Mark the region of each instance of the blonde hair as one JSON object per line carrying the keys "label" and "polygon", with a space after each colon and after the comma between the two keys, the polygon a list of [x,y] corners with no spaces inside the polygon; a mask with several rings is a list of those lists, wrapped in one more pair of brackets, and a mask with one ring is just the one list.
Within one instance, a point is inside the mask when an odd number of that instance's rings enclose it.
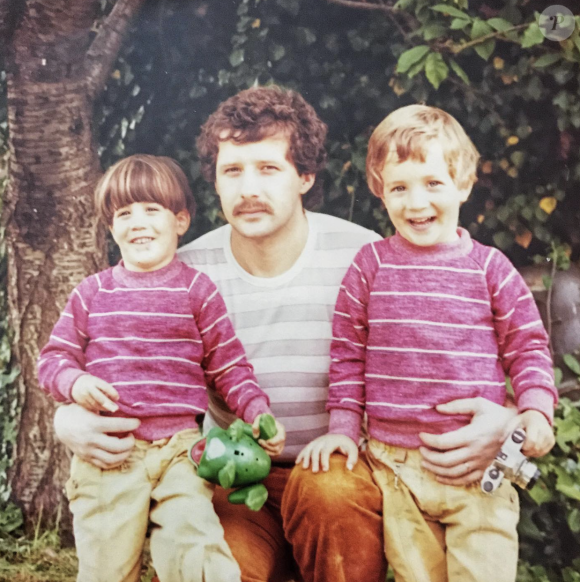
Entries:
{"label": "blonde hair", "polygon": [[461,190],[471,188],[477,179],[476,171],[479,158],[479,153],[472,142],[456,119],[448,113],[438,108],[422,105],[410,105],[396,110],[387,116],[376,128],[370,137],[366,162],[367,182],[373,194],[382,198],[384,186],[381,174],[383,170],[388,156],[393,153],[397,154],[399,163],[410,158],[424,163],[428,142],[435,139],[441,144],[450,175],[457,187]]}
{"label": "blonde hair", "polygon": [[175,214],[183,210],[187,210],[193,219],[195,212],[195,202],[185,174],[177,162],[168,157],[143,154],[136,154],[123,159],[109,168],[102,177],[97,185],[95,192],[95,207],[100,219],[104,221],[108,226],[112,225],[114,213],[118,209],[136,202],[152,202],[157,203],[170,210]]}

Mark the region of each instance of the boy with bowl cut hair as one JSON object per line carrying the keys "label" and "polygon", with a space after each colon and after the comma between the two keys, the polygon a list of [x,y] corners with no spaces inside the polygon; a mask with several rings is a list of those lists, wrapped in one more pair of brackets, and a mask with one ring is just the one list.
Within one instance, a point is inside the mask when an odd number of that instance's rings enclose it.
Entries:
{"label": "boy with bowl cut hair", "polygon": [[501,252],[473,241],[466,230],[458,228],[459,207],[468,197],[474,180],[478,154],[460,125],[445,111],[416,104],[393,112],[378,126],[370,139],[367,170],[372,193],[381,198],[397,231],[394,236],[362,247],[344,278],[334,314],[328,409],[331,415],[329,433],[309,444],[298,458],[315,469],[334,451],[342,451],[354,465],[363,414],[368,415],[368,456],[374,478],[383,493],[385,552],[398,582],[514,581],[516,576],[518,503],[515,491],[506,479],[492,496],[482,492],[478,484],[459,487],[442,483],[425,467],[420,451],[425,433],[444,434],[468,425],[468,417],[442,415],[437,407],[458,398],[484,398],[501,405],[506,397],[505,374],[510,377],[519,413],[516,422],[527,431],[523,452],[534,457],[546,454],[554,443],[551,423],[557,398],[547,337],[532,296],[520,275]]}
{"label": "boy with bowl cut hair", "polygon": [[[161,582],[240,581],[240,570],[228,547],[212,503],[213,485],[199,478],[187,455],[188,448],[202,437],[198,426],[206,411],[208,386],[217,390],[237,415],[258,428],[260,415],[269,412],[269,399],[260,389],[228,317],[224,302],[209,277],[175,259],[178,238],[186,232],[194,206],[187,180],[178,165],[168,158],[136,154],[117,163],[106,172],[96,189],[95,204],[121,250],[122,262],[83,281],[75,288],[38,361],[40,387],[60,402],[76,403],[93,412],[141,419],[135,431],[136,446],[121,467],[102,470],[75,455],[67,487],[79,564],[78,582],[137,582],[140,578],[141,555],[149,520],[154,524],[151,535],[151,555]],[[264,443],[265,450],[274,456],[282,451],[285,429],[276,422],[279,434]]]}
{"label": "boy with bowl cut hair", "polygon": [[176,215],[183,211],[187,211],[190,219],[195,216],[196,208],[195,200],[184,172],[176,161],[166,156],[155,156],[143,154],[137,154],[124,159],[115,166],[115,171],[108,171],[102,177],[95,191],[95,206],[98,216],[107,226],[111,227],[116,209],[129,205],[136,201],[145,202],[155,202],[170,210]]}

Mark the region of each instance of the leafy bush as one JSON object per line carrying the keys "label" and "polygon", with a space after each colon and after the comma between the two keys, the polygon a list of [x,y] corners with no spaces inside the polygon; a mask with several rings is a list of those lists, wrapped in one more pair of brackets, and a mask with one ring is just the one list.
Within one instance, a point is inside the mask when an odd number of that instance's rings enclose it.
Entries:
{"label": "leafy bush", "polygon": [[518,582],[553,582],[561,580],[565,582],[580,581],[580,468],[579,464],[580,440],[580,405],[563,398],[555,414],[556,445],[552,451],[537,462],[543,476],[532,490],[521,494],[522,509],[519,530],[521,538],[520,547],[520,565]]}

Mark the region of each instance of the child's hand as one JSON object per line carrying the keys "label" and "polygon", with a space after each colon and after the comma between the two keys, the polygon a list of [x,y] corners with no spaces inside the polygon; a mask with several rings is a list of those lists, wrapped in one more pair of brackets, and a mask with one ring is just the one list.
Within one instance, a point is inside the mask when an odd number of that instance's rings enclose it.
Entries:
{"label": "child's hand", "polygon": [[527,410],[516,417],[517,425],[525,430],[526,438],[522,447],[522,453],[531,457],[540,457],[546,454],[551,450],[555,443],[555,439],[552,428],[546,418],[541,412],[534,410]]}
{"label": "child's hand", "polygon": [[115,413],[118,409],[118,405],[114,403],[119,399],[118,392],[109,384],[102,379],[86,374],[79,377],[72,386],[71,395],[73,400],[85,408],[96,412],[105,411]]}
{"label": "child's hand", "polygon": [[[277,431],[275,436],[268,440],[260,439],[257,441],[264,449],[268,455],[272,457],[280,455],[284,447],[286,438],[286,434],[285,427],[275,419],[275,423]],[[252,426],[253,432],[256,437],[260,434],[260,417],[263,415],[258,415],[254,420]]]}
{"label": "child's hand", "polygon": [[341,434],[328,434],[320,437],[309,443],[299,454],[296,460],[296,464],[302,463],[303,469],[308,469],[310,463],[314,473],[318,472],[320,467],[324,471],[328,471],[329,467],[329,460],[330,456],[333,452],[338,451],[347,457],[346,467],[351,471],[358,460],[358,447],[354,441],[349,437]]}

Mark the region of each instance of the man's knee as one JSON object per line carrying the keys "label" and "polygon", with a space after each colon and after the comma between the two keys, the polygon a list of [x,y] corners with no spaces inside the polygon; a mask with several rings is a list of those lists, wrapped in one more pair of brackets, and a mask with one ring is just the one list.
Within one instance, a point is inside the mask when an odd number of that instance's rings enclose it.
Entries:
{"label": "man's knee", "polygon": [[362,455],[352,471],[346,469],[346,457],[339,454],[331,455],[329,471],[325,472],[314,473],[299,466],[294,469],[286,487],[285,496],[283,503],[283,513],[287,513],[292,507],[300,511],[311,508],[314,514],[323,515],[327,521],[334,512],[338,515],[344,515],[346,506],[357,506],[373,512],[381,512],[381,498],[379,489],[372,480],[372,475],[365,459]]}

